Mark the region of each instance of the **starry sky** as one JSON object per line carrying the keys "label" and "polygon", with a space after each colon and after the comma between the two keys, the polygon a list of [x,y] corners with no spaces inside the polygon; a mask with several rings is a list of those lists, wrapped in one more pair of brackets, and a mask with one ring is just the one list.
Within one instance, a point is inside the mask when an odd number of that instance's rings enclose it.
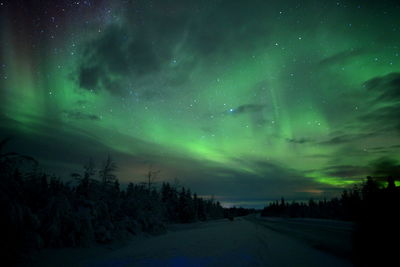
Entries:
{"label": "starry sky", "polygon": [[227,206],[234,205],[260,207],[267,201],[282,197],[299,200],[335,196],[344,188],[375,172],[374,167],[385,162],[397,166],[400,159],[400,5],[398,1],[284,0],[280,1],[182,0],[49,1],[41,0],[0,0],[0,136],[13,136],[9,149],[37,157],[44,169],[68,179],[68,173],[79,171],[90,156],[100,163],[109,153],[118,164],[118,175],[122,183],[143,181],[149,166],[160,171],[157,181],[176,181],[203,196],[212,196]]}

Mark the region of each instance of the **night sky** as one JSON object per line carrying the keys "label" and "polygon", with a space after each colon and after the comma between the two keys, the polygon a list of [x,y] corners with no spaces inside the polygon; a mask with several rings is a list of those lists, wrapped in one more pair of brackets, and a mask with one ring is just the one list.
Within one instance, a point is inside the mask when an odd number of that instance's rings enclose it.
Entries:
{"label": "night sky", "polygon": [[0,137],[13,136],[8,149],[30,155],[38,159],[44,169],[68,180],[69,173],[79,171],[90,156],[100,163],[109,153],[117,163],[120,183],[141,182],[150,165],[159,171],[158,182],[175,180],[203,196],[212,196],[226,205],[262,206],[266,201],[284,196],[289,199],[300,199],[330,197],[374,171],[371,166],[380,161],[396,162],[400,157],[400,1],[299,1],[239,1],[230,0],[200,1],[181,0],[137,1],[42,1],[0,0]]}

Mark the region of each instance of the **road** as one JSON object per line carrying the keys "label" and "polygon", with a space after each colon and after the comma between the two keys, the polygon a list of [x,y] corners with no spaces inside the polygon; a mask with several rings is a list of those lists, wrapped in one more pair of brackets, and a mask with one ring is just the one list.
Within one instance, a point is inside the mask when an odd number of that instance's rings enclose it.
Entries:
{"label": "road", "polygon": [[255,216],[244,218],[237,218],[233,221],[223,220],[172,227],[170,231],[163,235],[134,239],[127,245],[109,250],[92,250],[85,252],[77,250],[68,250],[61,253],[53,250],[52,256],[42,261],[36,262],[41,266],[93,266],[97,267],[116,266],[309,266],[337,266],[352,266],[341,250],[337,251],[338,247],[344,246],[349,248],[348,236],[351,231],[349,225],[332,222],[299,220],[265,219]]}
{"label": "road", "polygon": [[286,235],[303,242],[312,247],[335,255],[342,258],[346,258],[350,259],[352,255],[352,238],[354,227],[354,223],[341,221],[314,219],[293,219],[277,218],[249,217],[250,220],[269,229]]}

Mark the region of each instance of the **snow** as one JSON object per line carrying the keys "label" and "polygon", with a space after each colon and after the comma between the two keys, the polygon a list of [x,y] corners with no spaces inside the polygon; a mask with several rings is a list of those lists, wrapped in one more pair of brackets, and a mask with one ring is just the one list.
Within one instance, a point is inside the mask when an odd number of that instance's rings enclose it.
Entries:
{"label": "snow", "polygon": [[222,220],[171,227],[169,232],[163,235],[155,236],[141,236],[135,237],[125,243],[111,246],[100,246],[92,248],[70,249],[56,249],[44,251],[37,257],[35,262],[36,266],[92,266],[97,267],[120,266],[310,266],[322,266],[326,267],[333,266],[351,266],[350,262],[325,252],[313,248],[302,241],[272,230],[256,222],[242,218],[237,218],[233,221]]}

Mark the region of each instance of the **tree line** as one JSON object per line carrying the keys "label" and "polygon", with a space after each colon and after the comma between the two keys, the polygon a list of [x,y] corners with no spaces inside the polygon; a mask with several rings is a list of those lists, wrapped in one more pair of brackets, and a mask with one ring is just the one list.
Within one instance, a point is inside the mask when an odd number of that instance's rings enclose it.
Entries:
{"label": "tree line", "polygon": [[372,208],[378,205],[380,210],[385,210],[393,204],[400,200],[400,189],[395,184],[393,177],[388,177],[386,184],[375,178],[368,176],[366,180],[362,183],[342,192],[340,196],[327,200],[315,200],[311,199],[307,202],[295,202],[297,201],[287,202],[282,196],[281,200],[277,200],[264,207],[261,213],[262,216],[270,216],[294,218],[300,217],[315,218],[333,219],[349,221],[357,221],[362,216],[365,211],[371,211]]}
{"label": "tree line", "polygon": [[318,201],[310,200],[306,203],[302,202],[296,202],[288,203],[283,198],[279,201],[274,202],[264,208],[261,213],[262,216],[274,216],[292,218],[303,217],[343,220],[352,221],[354,226],[353,237],[353,262],[355,266],[395,266],[398,261],[397,255],[398,251],[398,243],[400,239],[400,187],[396,186],[394,177],[398,178],[400,176],[387,176],[384,183],[382,177],[373,177],[369,176],[363,183],[343,192],[340,197],[334,198],[330,200],[322,200]]}
{"label": "tree line", "polygon": [[223,218],[224,210],[220,203],[212,199],[205,199],[198,196],[189,189],[165,182],[157,189],[151,179],[155,172],[149,171],[147,183],[129,183],[125,189],[121,189],[119,182],[115,174],[117,166],[109,156],[97,170],[93,161],[89,160],[81,172],[72,174],[72,181],[63,182],[60,178],[46,174],[38,169],[38,164],[33,158],[13,153],[2,153],[3,141],[0,145],[0,192],[1,236],[2,250],[8,261],[12,262],[33,250],[48,247],[54,248],[64,247],[88,246],[94,243],[105,243],[141,232],[156,234],[165,232],[167,223],[188,223]]}

